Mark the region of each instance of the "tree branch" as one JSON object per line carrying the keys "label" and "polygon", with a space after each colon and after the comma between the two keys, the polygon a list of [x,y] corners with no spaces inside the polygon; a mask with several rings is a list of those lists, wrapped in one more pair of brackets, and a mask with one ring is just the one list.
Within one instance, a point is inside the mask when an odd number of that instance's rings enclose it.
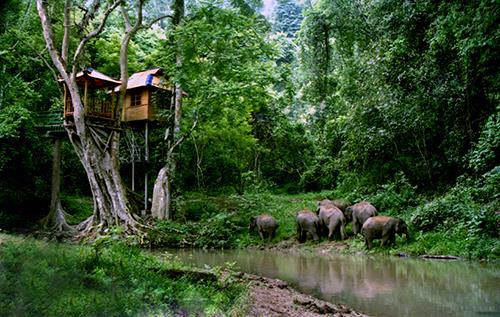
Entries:
{"label": "tree branch", "polygon": [[[128,47],[130,40],[132,37],[142,25],[143,13],[143,8],[144,0],[139,0],[138,7],[137,18],[136,22],[133,27],[131,26],[128,14],[123,4],[121,7],[124,20],[126,28],[124,37],[123,37],[120,50],[120,79],[122,83],[120,89],[120,98],[122,106],[125,95],[128,82]],[[118,116],[121,116],[121,107],[119,110]]]}
{"label": "tree branch", "polygon": [[[76,66],[77,68],[76,62],[81,54],[83,49],[83,48],[88,41],[101,33],[109,16],[114,9],[121,3],[121,0],[115,0],[108,8],[104,13],[104,15],[100,24],[97,28],[85,36],[80,42],[74,55],[73,60],[73,69],[72,73],[76,73]],[[36,2],[40,1],[42,0],[36,0],[38,1]]]}
{"label": "tree branch", "polygon": [[67,60],[69,45],[69,40],[71,28],[70,14],[71,12],[71,0],[65,0],[64,15],[64,32],[61,50],[61,57],[63,62],[67,67]]}
{"label": "tree branch", "polygon": [[151,21],[147,24],[141,26],[142,29],[146,29],[150,28],[156,23],[166,18],[174,19],[172,18],[175,18],[171,15],[163,15],[165,16],[158,17]]}
{"label": "tree branch", "polygon": [[198,117],[199,116],[195,115],[195,119],[192,126],[187,134],[182,136],[169,148],[169,154],[172,154],[175,148],[181,144],[184,141],[185,137],[191,135],[192,131],[193,132],[197,125],[198,121]]}
{"label": "tree branch", "polygon": [[57,69],[66,82],[69,82],[69,77],[64,66],[64,64],[55,46],[54,42],[54,38],[52,28],[48,18],[47,12],[42,0],[36,0],[37,8],[41,22],[43,33],[47,48],[54,64]]}
{"label": "tree branch", "polygon": [[126,30],[127,29],[131,28],[130,20],[127,12],[124,5],[122,5],[121,8],[121,10],[125,25]]}
{"label": "tree branch", "polygon": [[87,26],[89,22],[94,16],[96,11],[99,9],[100,5],[100,1],[98,0],[94,0],[90,7],[90,9],[88,9],[80,5],[78,7],[83,11],[85,11],[84,17],[83,17],[80,22],[76,25],[82,30]]}

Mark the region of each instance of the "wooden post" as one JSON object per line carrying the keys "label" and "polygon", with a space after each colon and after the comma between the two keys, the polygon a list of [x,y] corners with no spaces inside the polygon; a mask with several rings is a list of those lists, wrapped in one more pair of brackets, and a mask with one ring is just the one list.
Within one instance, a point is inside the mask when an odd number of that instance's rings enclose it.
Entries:
{"label": "wooden post", "polygon": [[83,101],[84,108],[84,112],[86,116],[88,113],[89,108],[87,102],[88,104],[88,99],[87,101],[88,95],[88,81],[86,78],[85,82],[84,91],[84,103]]}
{"label": "wooden post", "polygon": [[148,146],[149,140],[149,136],[148,121],[146,121],[145,124],[145,175],[145,181],[144,179],[145,185],[144,206],[144,213],[146,212],[148,205],[148,173],[147,171],[148,167],[147,165],[149,161],[149,148],[148,150],[149,144]]}
{"label": "wooden post", "polygon": [[69,105],[67,103],[67,91],[66,84],[62,85],[64,86],[64,117],[66,117],[66,115],[68,108]]}
{"label": "wooden post", "polygon": [[132,151],[132,191],[135,191],[135,159]]}

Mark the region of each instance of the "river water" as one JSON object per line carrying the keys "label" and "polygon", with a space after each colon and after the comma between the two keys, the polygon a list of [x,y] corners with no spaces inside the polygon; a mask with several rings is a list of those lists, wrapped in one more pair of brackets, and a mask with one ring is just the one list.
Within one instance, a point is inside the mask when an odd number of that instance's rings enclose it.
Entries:
{"label": "river water", "polygon": [[168,250],[183,261],[198,266],[223,266],[229,263],[241,271],[284,280],[298,290],[333,303],[345,304],[355,310],[374,316],[423,316],[427,317],[440,316],[500,316],[500,263],[482,263],[462,261],[445,261],[377,256],[347,256],[321,257],[282,254],[263,251],[236,250],[222,251],[187,250]]}

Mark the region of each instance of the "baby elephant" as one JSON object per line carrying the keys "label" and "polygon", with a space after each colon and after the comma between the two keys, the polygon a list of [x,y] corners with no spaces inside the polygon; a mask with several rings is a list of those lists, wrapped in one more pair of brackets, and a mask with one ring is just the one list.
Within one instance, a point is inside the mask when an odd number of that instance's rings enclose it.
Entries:
{"label": "baby elephant", "polygon": [[363,225],[367,219],[373,216],[377,216],[377,210],[373,205],[366,201],[363,201],[346,208],[345,215],[348,221],[352,220],[352,230],[354,235],[360,232]]}
{"label": "baby elephant", "polygon": [[395,244],[395,236],[397,233],[400,237],[405,233],[407,241],[409,236],[408,232],[408,228],[406,224],[402,219],[385,216],[375,216],[367,219],[363,225],[361,232],[364,236],[367,249],[371,249],[373,245],[373,239],[382,239],[381,246]]}
{"label": "baby elephant", "polygon": [[257,227],[258,232],[262,240],[265,240],[266,236],[270,242],[274,237],[277,229],[279,226],[278,222],[270,215],[266,214],[262,214],[251,218],[249,226],[250,231]]}
{"label": "baby elephant", "polygon": [[305,209],[305,210],[300,211],[296,214],[297,234],[298,241],[302,243],[306,241],[308,233],[310,234],[315,242],[319,240],[318,234],[319,226],[319,220],[316,214],[309,210]]}
{"label": "baby elephant", "polygon": [[318,207],[317,212],[320,224],[320,231],[323,236],[327,234],[328,239],[330,239],[334,233],[339,233],[341,240],[344,240],[346,236],[345,231],[345,219],[344,215],[340,209],[332,203],[325,203],[325,201],[318,202]]}

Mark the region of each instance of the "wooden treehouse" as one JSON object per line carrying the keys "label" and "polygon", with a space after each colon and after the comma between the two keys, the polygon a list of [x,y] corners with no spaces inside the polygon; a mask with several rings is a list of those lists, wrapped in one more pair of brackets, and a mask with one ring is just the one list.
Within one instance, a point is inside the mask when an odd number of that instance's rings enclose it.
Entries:
{"label": "wooden treehouse", "polygon": [[[163,71],[159,68],[154,68],[132,74],[129,79],[127,85],[127,91],[124,103],[121,120],[124,122],[141,121],[145,120],[150,121],[158,120],[159,109],[167,109],[170,107],[172,95],[171,90],[163,76]],[[119,93],[120,87],[117,86],[114,91]]]}
{"label": "wooden treehouse", "polygon": [[[123,108],[120,119],[124,122],[143,121],[152,121],[157,119],[158,110],[163,109],[169,109],[171,102],[172,94],[160,68],[151,69],[132,74],[129,78]],[[88,68],[79,73],[76,77],[84,108],[84,114],[86,118],[102,119],[114,121],[117,117],[119,102],[121,82],[110,77],[91,68]],[[72,121],[74,109],[66,86],[64,94],[64,115],[67,120]]]}

